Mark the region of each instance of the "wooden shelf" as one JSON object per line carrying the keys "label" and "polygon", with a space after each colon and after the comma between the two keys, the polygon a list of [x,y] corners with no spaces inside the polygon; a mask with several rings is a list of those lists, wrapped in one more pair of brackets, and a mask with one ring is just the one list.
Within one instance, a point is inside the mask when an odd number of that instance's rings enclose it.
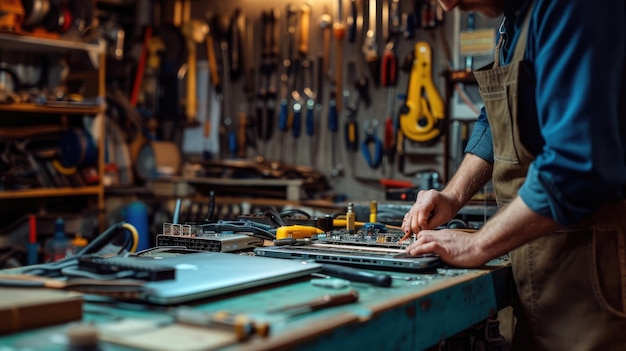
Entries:
{"label": "wooden shelf", "polygon": [[13,112],[38,113],[43,114],[65,114],[88,115],[94,115],[103,111],[104,107],[97,105],[89,105],[78,103],[74,104],[70,103],[66,104],[62,103],[51,105],[43,105],[31,103],[12,103],[10,104],[0,104],[0,111]]}
{"label": "wooden shelf", "polygon": [[84,187],[52,188],[42,188],[18,190],[10,190],[0,191],[0,200],[5,199],[28,198],[42,198],[47,197],[70,196],[99,195],[104,189],[100,186],[86,186]]}
{"label": "wooden shelf", "polygon": [[19,50],[19,51],[42,52],[47,53],[56,51],[57,52],[62,52],[70,50],[79,51],[83,51],[99,53],[104,51],[105,47],[102,43],[89,43],[59,38],[45,38],[19,34],[5,33],[0,33],[0,42],[3,48]]}
{"label": "wooden shelf", "polygon": [[[73,205],[79,212],[82,201],[72,201],[81,197],[95,199],[100,230],[104,230],[106,223],[104,197],[104,174],[105,124],[104,114],[106,110],[106,88],[105,84],[106,72],[106,42],[101,38],[88,43],[78,39],[58,37],[37,36],[21,33],[0,33],[0,46],[4,50],[38,55],[61,54],[72,54],[87,64],[80,66],[80,71],[70,73],[72,79],[91,83],[87,98],[80,102],[48,101],[41,105],[37,99],[34,103],[22,103],[0,104],[0,135],[6,139],[25,139],[34,135],[39,136],[51,135],[56,138],[61,138],[62,124],[58,122],[61,116],[89,116],[94,118],[93,126],[94,138],[97,142],[98,157],[95,167],[99,181],[99,184],[71,187],[50,187],[0,191],[0,201],[5,201],[1,204],[8,209],[12,200],[20,200],[18,208],[9,208],[15,212],[32,205],[54,209],[57,198],[61,204],[65,198],[70,198]],[[3,220],[11,220],[12,216],[5,216]],[[92,67],[87,67],[90,62]]]}

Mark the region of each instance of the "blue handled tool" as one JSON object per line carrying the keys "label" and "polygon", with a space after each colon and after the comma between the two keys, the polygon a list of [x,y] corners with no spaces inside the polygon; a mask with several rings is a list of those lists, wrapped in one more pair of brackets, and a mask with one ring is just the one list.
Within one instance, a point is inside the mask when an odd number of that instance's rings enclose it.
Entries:
{"label": "blue handled tool", "polygon": [[383,145],[381,139],[377,135],[377,127],[379,123],[378,120],[375,119],[370,122],[366,122],[364,128],[365,132],[365,136],[363,141],[361,145],[361,151],[368,165],[373,169],[377,169],[381,165],[382,157]]}

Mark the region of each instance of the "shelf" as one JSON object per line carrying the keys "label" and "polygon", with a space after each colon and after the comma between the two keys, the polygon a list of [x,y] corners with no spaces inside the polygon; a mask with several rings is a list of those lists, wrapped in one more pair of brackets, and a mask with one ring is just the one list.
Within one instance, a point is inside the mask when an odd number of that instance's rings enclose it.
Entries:
{"label": "shelf", "polygon": [[65,39],[45,38],[19,34],[5,33],[0,33],[0,46],[4,49],[44,53],[56,52],[79,51],[87,52],[93,65],[98,68],[101,54],[105,53],[106,47],[106,43],[101,39],[94,43],[89,43]]}
{"label": "shelf", "polygon": [[97,105],[75,104],[70,103],[54,105],[43,105],[31,103],[12,103],[10,104],[0,104],[0,111],[13,112],[38,113],[43,114],[66,114],[89,115],[94,115],[103,111],[105,107]]}
{"label": "shelf", "polygon": [[23,189],[25,190],[12,190],[0,191],[0,200],[4,200],[20,198],[42,198],[47,197],[70,196],[99,195],[103,190],[101,186],[87,186],[85,187],[52,188]]}
{"label": "shelf", "polygon": [[26,35],[6,33],[0,33],[0,42],[3,48],[14,49],[22,51],[41,52],[46,52],[56,51],[61,52],[69,50],[82,51],[90,51],[98,53],[104,52],[105,47],[104,44],[98,43],[88,43],[64,39],[44,38]]}

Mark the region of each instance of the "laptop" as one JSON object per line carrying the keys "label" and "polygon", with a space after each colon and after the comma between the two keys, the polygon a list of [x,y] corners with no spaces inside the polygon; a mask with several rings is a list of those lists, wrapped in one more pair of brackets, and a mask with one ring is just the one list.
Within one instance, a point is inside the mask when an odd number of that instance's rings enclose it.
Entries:
{"label": "laptop", "polygon": [[142,265],[151,264],[175,268],[175,278],[171,280],[150,281],[145,283],[143,300],[157,305],[172,305],[242,290],[267,284],[279,282],[304,276],[320,271],[323,265],[313,262],[305,262],[281,260],[276,258],[218,252],[200,252],[160,257],[125,257],[129,260],[140,260]]}
{"label": "laptop", "polygon": [[416,256],[407,255],[404,249],[397,249],[380,247],[322,244],[311,244],[300,246],[295,245],[285,246],[275,246],[261,247],[254,249],[255,254],[262,257],[281,258],[304,260],[311,260],[320,263],[328,263],[341,264],[369,269],[411,271],[420,271],[433,268],[439,266],[442,262],[438,256],[433,254]]}

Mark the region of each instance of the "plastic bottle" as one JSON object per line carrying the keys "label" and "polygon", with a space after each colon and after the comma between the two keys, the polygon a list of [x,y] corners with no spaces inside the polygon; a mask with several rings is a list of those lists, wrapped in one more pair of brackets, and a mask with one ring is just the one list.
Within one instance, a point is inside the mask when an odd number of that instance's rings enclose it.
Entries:
{"label": "plastic bottle", "polygon": [[75,238],[71,241],[72,246],[71,250],[72,254],[76,254],[80,252],[88,243],[87,239],[84,238],[81,233],[76,233],[76,234]]}
{"label": "plastic bottle", "polygon": [[55,225],[55,232],[52,238],[47,240],[45,246],[45,262],[52,262],[57,261],[66,257],[67,256],[72,254],[72,244],[69,238],[65,234],[65,226],[64,222],[62,218],[57,218]]}

